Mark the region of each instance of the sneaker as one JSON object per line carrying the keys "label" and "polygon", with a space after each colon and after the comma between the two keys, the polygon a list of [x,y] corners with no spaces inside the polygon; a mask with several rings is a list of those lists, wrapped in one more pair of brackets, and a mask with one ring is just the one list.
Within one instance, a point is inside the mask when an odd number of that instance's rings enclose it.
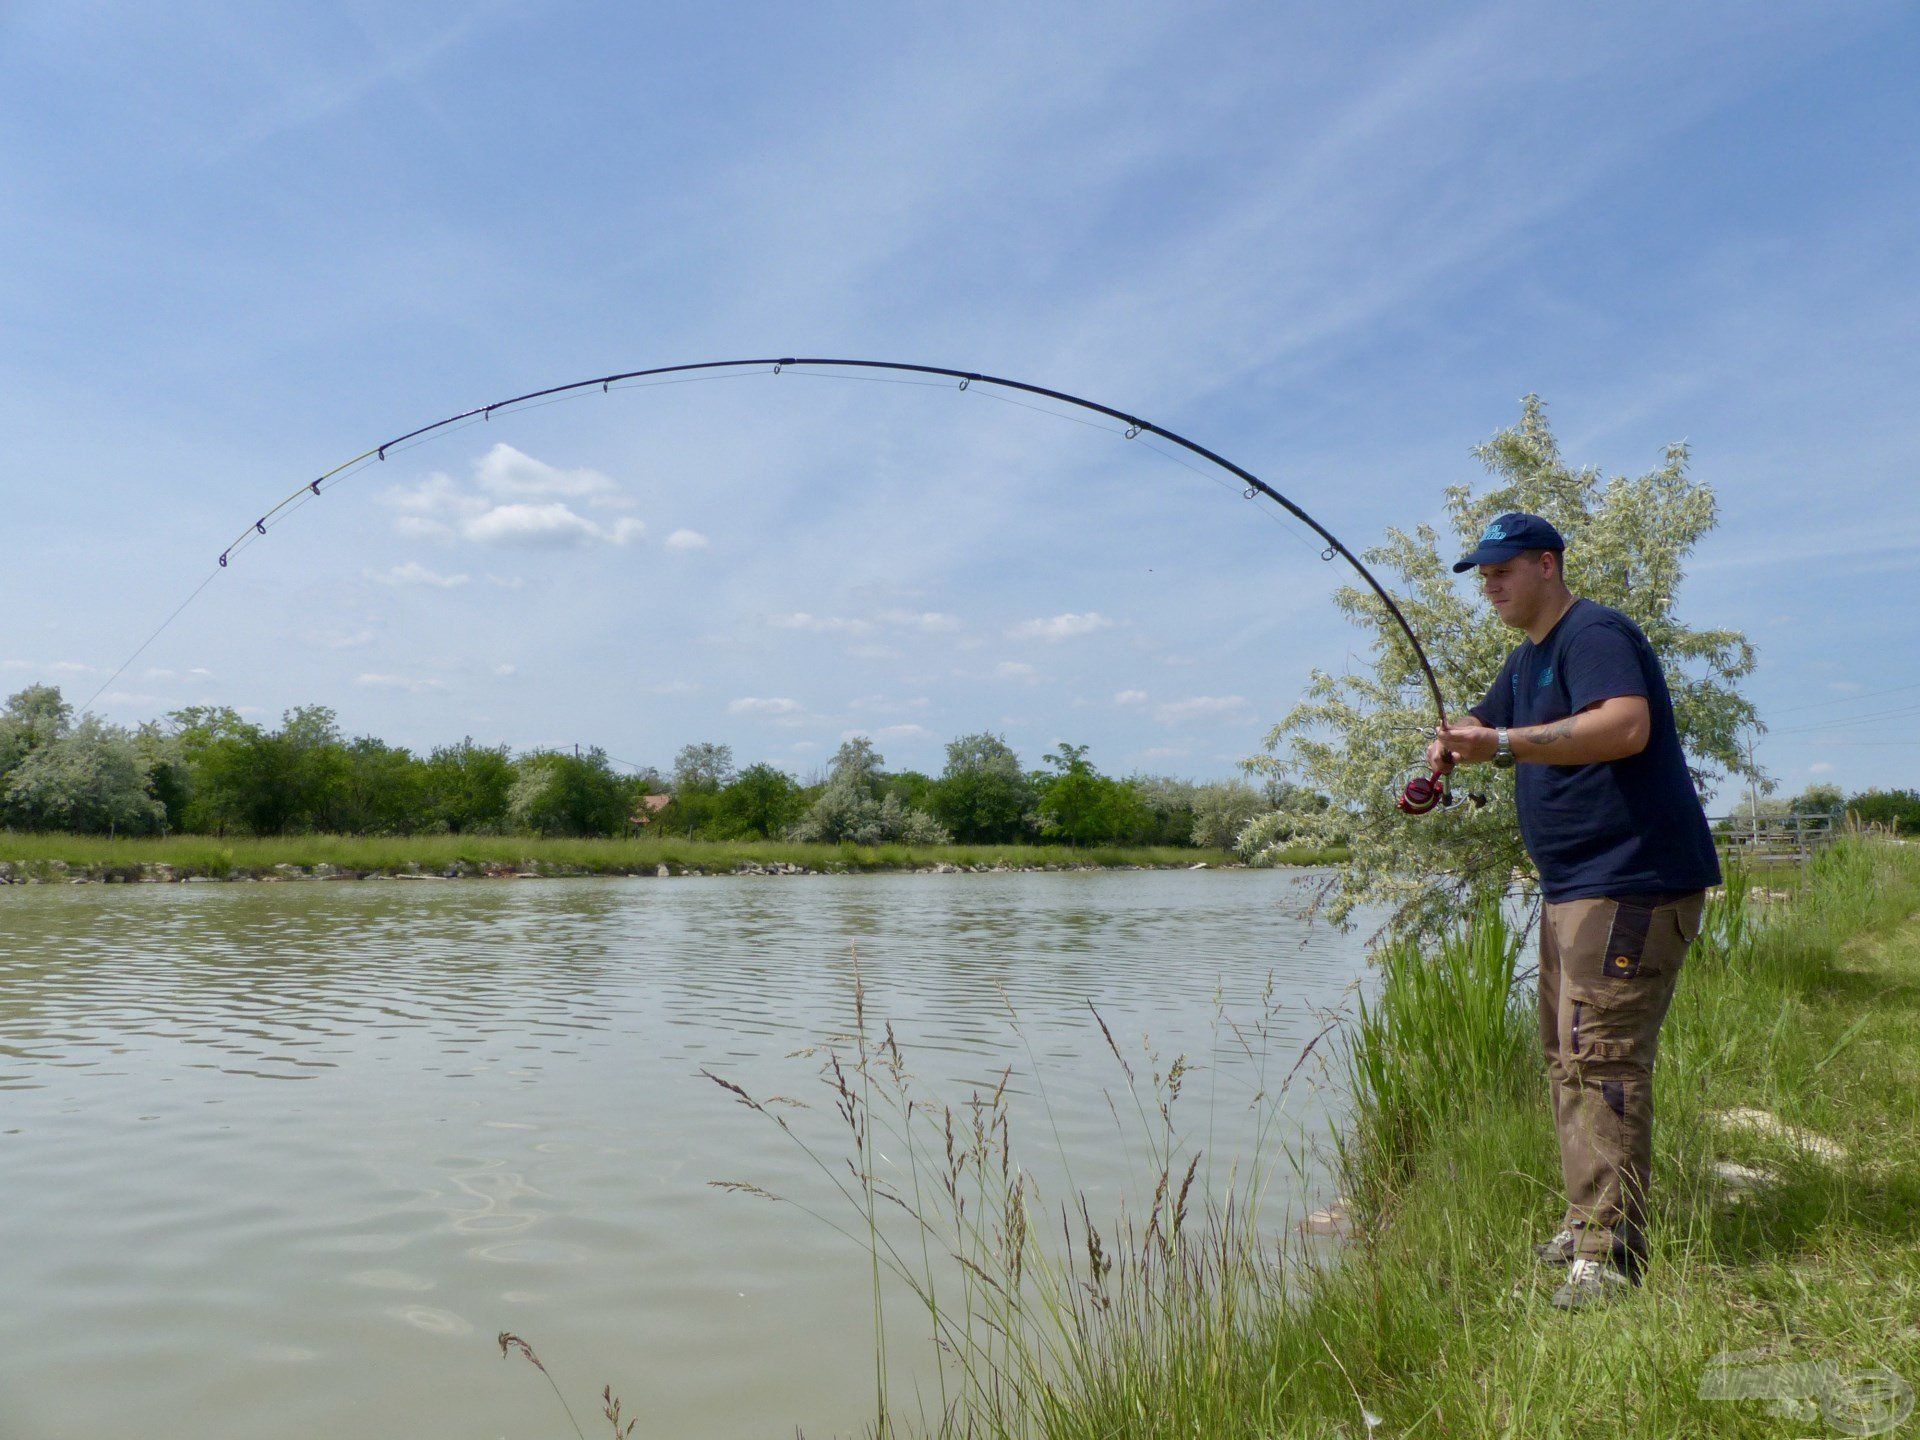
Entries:
{"label": "sneaker", "polygon": [[1606,1304],[1631,1292],[1635,1287],[1635,1281],[1607,1261],[1577,1256],[1570,1264],[1566,1281],[1554,1292],[1550,1302],[1556,1308],[1566,1310],[1584,1309]]}
{"label": "sneaker", "polygon": [[1570,1228],[1563,1228],[1549,1240],[1532,1246],[1535,1256],[1542,1264],[1560,1267],[1570,1264],[1575,1257],[1575,1236]]}

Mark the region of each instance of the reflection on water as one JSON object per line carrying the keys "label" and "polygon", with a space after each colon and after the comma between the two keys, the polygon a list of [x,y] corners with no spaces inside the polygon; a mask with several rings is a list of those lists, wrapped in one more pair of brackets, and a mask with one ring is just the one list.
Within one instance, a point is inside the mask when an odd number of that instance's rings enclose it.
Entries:
{"label": "reflection on water", "polygon": [[[697,1073],[703,1066],[755,1091],[813,1096],[815,1062],[793,1054],[848,1031],[856,962],[871,1015],[892,1021],[921,1092],[957,1101],[1011,1067],[1018,1143],[1045,1195],[1072,1184],[1110,1205],[1138,1180],[1108,1097],[1120,1080],[1088,1004],[1128,1048],[1198,1061],[1184,1104],[1189,1137],[1221,1166],[1243,1147],[1262,1067],[1216,1025],[1216,1009],[1253,1014],[1271,974],[1279,1007],[1267,1068],[1283,1073],[1361,967],[1359,940],[1302,924],[1295,878],[1281,873],[1107,874],[13,889],[0,894],[0,1437],[44,1440],[108,1433],[259,1440],[354,1433],[454,1437],[555,1434],[553,1396],[520,1366],[501,1365],[491,1337],[504,1328],[529,1336],[570,1395],[591,1398],[610,1380],[651,1432],[685,1437],[854,1433],[871,1410],[871,1321],[862,1256],[816,1221],[706,1184],[736,1178],[832,1207],[807,1159]],[[825,1108],[793,1113],[800,1131],[839,1154]],[[1293,1107],[1302,1124],[1317,1124],[1310,1094]]]}

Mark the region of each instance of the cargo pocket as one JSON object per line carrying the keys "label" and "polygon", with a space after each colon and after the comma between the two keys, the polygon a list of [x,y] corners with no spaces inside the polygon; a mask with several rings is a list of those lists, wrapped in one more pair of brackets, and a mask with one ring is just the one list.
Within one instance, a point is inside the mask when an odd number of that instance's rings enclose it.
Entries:
{"label": "cargo pocket", "polygon": [[1606,1066],[1609,1062],[1634,1063],[1651,1054],[1651,1035],[1663,1014],[1684,945],[1678,941],[1673,907],[1660,905],[1657,895],[1626,895],[1596,906],[1562,952],[1562,992],[1570,1008],[1568,1019],[1569,1060],[1577,1064]]}
{"label": "cargo pocket", "polygon": [[1656,914],[1656,905],[1624,897],[1615,901],[1615,910],[1602,958],[1601,975],[1610,980],[1629,980],[1655,976],[1660,973],[1657,964],[1647,963],[1646,954]]}
{"label": "cargo pocket", "polygon": [[1665,908],[1678,932],[1683,950],[1697,939],[1703,926],[1705,903],[1704,893],[1680,899]]}

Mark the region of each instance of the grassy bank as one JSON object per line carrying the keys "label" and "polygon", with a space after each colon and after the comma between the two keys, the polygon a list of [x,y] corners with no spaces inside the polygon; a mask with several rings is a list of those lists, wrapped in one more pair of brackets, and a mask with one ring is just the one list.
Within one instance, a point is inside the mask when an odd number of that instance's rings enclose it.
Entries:
{"label": "grassy bank", "polygon": [[[1118,1304],[1079,1305],[1075,1316],[1020,1306],[1032,1336],[976,1394],[1002,1396],[957,1433],[1072,1437],[1737,1436],[1873,1433],[1874,1414],[1898,1415],[1905,1385],[1920,1383],[1920,848],[1852,839],[1816,859],[1786,902],[1757,908],[1738,882],[1714,903],[1679,986],[1658,1062],[1653,1265],[1644,1288],[1601,1311],[1566,1316],[1546,1303],[1562,1272],[1539,1266],[1528,1247],[1557,1228],[1563,1197],[1528,989],[1507,990],[1513,965],[1532,966],[1497,916],[1478,916],[1441,954],[1390,954],[1377,1000],[1343,1037],[1354,1110],[1338,1158],[1356,1229],[1330,1262],[1261,1256],[1214,1220]],[[1716,1398],[1766,1381],[1714,1361],[1731,1353],[1744,1364],[1813,1367],[1775,1373],[1792,1421],[1768,1413],[1766,1399]],[[1048,1364],[1028,1363],[1038,1342],[1055,1352]]]}
{"label": "grassy bank", "polygon": [[[1237,862],[1229,852],[1169,847],[1127,847],[827,845],[763,841],[720,842],[656,838],[621,840],[544,839],[512,836],[428,836],[366,837],[323,835],[246,839],[183,835],[154,839],[116,839],[58,834],[0,832],[0,866],[15,879],[91,879],[95,880],[285,878],[317,872],[350,875],[636,875],[749,872],[783,866],[827,873],[934,869],[1034,869],[1221,866]],[[1334,863],[1339,853],[1301,850],[1291,863]]]}

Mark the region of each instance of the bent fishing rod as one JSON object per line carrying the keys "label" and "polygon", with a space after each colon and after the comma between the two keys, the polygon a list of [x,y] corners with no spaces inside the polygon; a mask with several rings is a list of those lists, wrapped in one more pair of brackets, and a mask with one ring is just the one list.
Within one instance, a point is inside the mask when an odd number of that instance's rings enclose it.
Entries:
{"label": "bent fishing rod", "polygon": [[[1115,420],[1124,426],[1125,439],[1156,435],[1228,473],[1241,483],[1245,500],[1263,495],[1326,542],[1321,559],[1343,558],[1369,587],[1403,633],[1422,672],[1438,721],[1444,727],[1447,717],[1440,686],[1423,646],[1397,602],[1360,558],[1303,507],[1248,470],[1192,439],[1133,414],[1074,394],[1005,377],[947,367],[892,361],[791,356],[775,358],[707,361],[625,371],[542,388],[460,412],[404,432],[344,462],[298,488],[260,516],[218,556],[218,566],[225,569],[239,545],[265,535],[271,523],[310,498],[321,495],[329,482],[366,463],[385,461],[390,451],[476,419],[489,421],[493,413],[557,399],[598,387],[602,392],[672,376],[695,378],[717,374],[811,368],[937,377],[955,381],[960,392],[978,386],[1042,398]],[[1409,814],[1423,814],[1452,802],[1442,771],[1410,779],[1397,803]]]}

